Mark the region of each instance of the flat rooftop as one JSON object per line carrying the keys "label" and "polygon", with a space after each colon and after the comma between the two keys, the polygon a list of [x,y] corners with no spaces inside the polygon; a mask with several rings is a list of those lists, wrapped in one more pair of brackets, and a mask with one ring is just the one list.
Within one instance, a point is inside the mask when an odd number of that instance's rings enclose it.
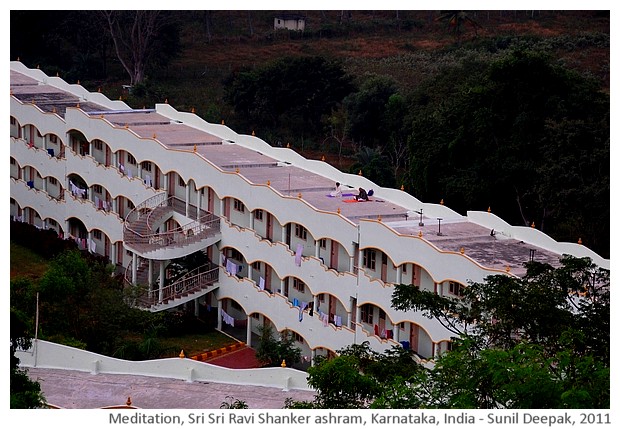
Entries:
{"label": "flat rooftop", "polygon": [[149,139],[155,138],[162,144],[170,149],[195,150],[215,165],[225,171],[237,171],[249,181],[256,184],[265,184],[269,181],[271,187],[283,194],[301,198],[319,210],[337,212],[356,224],[361,219],[380,219],[402,235],[418,235],[421,231],[424,238],[442,250],[459,252],[463,248],[465,254],[484,266],[502,270],[509,266],[512,274],[521,275],[526,272],[522,265],[533,255],[535,260],[558,266],[560,255],[519,241],[491,235],[491,231],[469,221],[463,217],[442,220],[440,226],[438,220],[424,216],[422,220],[425,226],[420,226],[420,216],[412,217],[409,209],[385,200],[378,192],[367,202],[353,202],[353,196],[357,190],[344,184],[343,197],[330,197],[329,193],[334,187],[334,180],[303,169],[242,146],[221,139],[206,132],[163,116],[152,109],[111,110],[93,103],[83,102],[76,96],[12,70],[10,75],[11,94],[25,103],[33,103],[46,112],[54,112],[63,117],[67,107],[77,107],[94,116],[102,116],[117,126],[124,126],[145,139],[145,144],[157,144]]}

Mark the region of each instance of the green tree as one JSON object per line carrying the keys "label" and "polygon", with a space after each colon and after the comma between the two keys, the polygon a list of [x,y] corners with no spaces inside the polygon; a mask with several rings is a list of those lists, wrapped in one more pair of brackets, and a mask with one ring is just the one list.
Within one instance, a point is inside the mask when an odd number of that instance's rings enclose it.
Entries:
{"label": "green tree", "polygon": [[599,91],[595,82],[571,71],[542,52],[512,50],[490,62],[464,59],[459,66],[445,71],[417,89],[410,99],[411,121],[410,149],[411,153],[410,186],[419,198],[431,201],[448,200],[452,209],[463,212],[477,208],[483,210],[491,206],[494,212],[511,224],[534,225],[560,241],[576,241],[580,238],[603,256],[609,255],[609,97]]}
{"label": "green tree", "polygon": [[348,123],[348,133],[351,139],[362,146],[376,147],[385,145],[385,141],[391,130],[387,125],[393,125],[386,121],[386,111],[391,97],[398,92],[396,81],[391,77],[374,75],[365,79],[358,90],[352,93],[344,99],[343,104],[347,111]]}
{"label": "green tree", "polygon": [[395,187],[395,179],[394,172],[386,156],[378,149],[367,147],[362,147],[355,155],[356,162],[350,167],[350,172],[354,174],[358,174],[360,170],[363,176],[383,187]]}
{"label": "green tree", "polygon": [[323,121],[352,89],[351,81],[340,64],[321,57],[284,57],[252,70],[248,69],[233,73],[225,81],[225,98],[234,108],[236,119],[242,128],[257,130],[261,135],[265,135],[275,142],[291,137],[304,138],[315,134],[323,129]]}
{"label": "green tree", "polygon": [[301,361],[301,350],[295,344],[295,340],[289,332],[285,331],[280,334],[278,339],[276,336],[271,325],[264,325],[259,327],[260,336],[259,343],[256,353],[256,358],[266,366],[280,366],[284,361],[287,367],[291,367]]}
{"label": "green tree", "polygon": [[10,357],[10,408],[15,409],[26,409],[41,408],[45,406],[45,398],[43,394],[39,383],[30,379],[26,370],[19,368],[19,359],[15,354],[18,349],[22,350],[26,350],[30,348],[32,344],[33,330],[28,317],[17,309],[11,307],[10,312],[10,346],[11,350]]}
{"label": "green tree", "polygon": [[[599,268],[588,259],[565,256],[557,268],[535,262],[527,263],[527,273],[522,279],[500,275],[487,277],[484,283],[471,283],[461,299],[449,299],[421,291],[410,285],[396,285],[392,305],[401,310],[416,309],[436,318],[455,333],[452,350],[441,356],[428,374],[414,374],[406,386],[387,391],[378,404],[388,407],[391,403],[401,405],[394,392],[412,398],[411,406],[425,401],[430,408],[609,408],[609,271]],[[589,327],[583,322],[592,318]]]}

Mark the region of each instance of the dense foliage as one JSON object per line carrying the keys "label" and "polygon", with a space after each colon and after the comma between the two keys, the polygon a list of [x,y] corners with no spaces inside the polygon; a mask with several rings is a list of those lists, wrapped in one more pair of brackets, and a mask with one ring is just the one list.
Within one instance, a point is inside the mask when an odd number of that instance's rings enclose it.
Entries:
{"label": "dense foliage", "polygon": [[[150,15],[155,28],[147,46],[135,46],[135,55],[141,54],[144,80],[126,93],[118,82],[127,83],[127,51],[116,51],[107,15],[93,11],[11,11],[11,28],[21,32],[11,36],[11,58],[21,57],[31,67],[40,66],[49,76],[58,73],[69,82],[89,82],[91,91],[110,81],[106,94],[113,99],[120,97],[135,108],[169,100],[177,109],[193,109],[210,122],[222,121],[240,133],[255,134],[271,144],[338,154],[338,168],[344,155],[354,158],[344,169],[362,174],[379,185],[401,187],[423,201],[444,203],[460,213],[488,208],[513,225],[535,225],[558,241],[581,242],[606,258],[610,254],[609,115],[609,11],[485,11],[307,11],[311,19],[303,33],[273,31],[273,11],[169,11]],[[369,43],[377,38],[398,47],[398,53],[367,52],[357,45],[367,37]],[[127,10],[111,17],[121,30],[147,16]],[[560,31],[551,37],[535,31],[548,26]],[[135,35],[116,33],[117,40],[142,40]],[[514,23],[520,28],[518,33],[497,30]],[[438,48],[420,50],[420,40]],[[80,22],[81,31],[75,32],[73,22]],[[575,23],[572,27],[561,27],[563,21]],[[243,58],[249,50],[252,61]]]}
{"label": "dense foliage", "polygon": [[435,318],[454,333],[452,349],[438,357],[433,366],[423,366],[413,353],[396,347],[382,354],[371,351],[367,344],[349,346],[330,359],[318,358],[316,366],[309,368],[308,383],[318,391],[313,402],[287,401],[288,408],[408,408],[473,409],[494,408],[505,409],[610,408],[610,316],[609,271],[595,266],[588,258],[564,257],[560,268],[534,262],[529,263],[526,277],[518,278],[502,275],[488,276],[485,282],[471,284],[460,299],[439,296],[410,285],[397,285],[392,300],[393,307],[403,310],[415,309]]}
{"label": "dense foliage", "polygon": [[276,336],[271,325],[261,325],[259,328],[259,343],[256,352],[256,357],[264,366],[271,367],[277,367],[283,364],[289,367],[291,367],[301,361],[301,350],[295,344],[295,340],[290,332],[285,331]]}
{"label": "dense foliage", "polygon": [[19,349],[26,350],[31,346],[34,335],[34,326],[26,315],[22,312],[11,307],[10,316],[10,408],[15,409],[30,409],[43,407],[45,403],[45,398],[41,391],[41,387],[39,383],[30,379],[26,370],[19,368],[19,359],[15,356],[15,352]]}
{"label": "dense foliage", "polygon": [[[11,239],[29,245],[32,249],[52,258],[47,270],[38,281],[18,277],[11,280],[10,303],[12,311],[21,316],[34,334],[34,321],[37,310],[37,293],[39,298],[39,321],[38,338],[76,347],[110,356],[133,360],[153,359],[171,354],[161,344],[160,338],[196,332],[204,328],[192,314],[175,312],[150,313],[128,305],[128,294],[133,291],[124,288],[121,278],[113,275],[112,267],[105,257],[76,250],[74,242],[60,239],[52,230],[40,230],[26,223],[13,222]],[[49,247],[42,248],[39,243],[46,243]],[[24,242],[24,237],[30,237],[30,242]]]}

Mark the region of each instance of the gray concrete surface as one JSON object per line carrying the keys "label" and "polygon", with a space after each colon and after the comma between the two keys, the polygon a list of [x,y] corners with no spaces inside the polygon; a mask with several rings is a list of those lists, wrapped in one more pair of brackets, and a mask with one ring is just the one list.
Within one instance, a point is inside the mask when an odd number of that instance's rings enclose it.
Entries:
{"label": "gray concrete surface", "polygon": [[29,376],[40,383],[44,396],[49,404],[68,409],[92,409],[116,405],[124,405],[130,396],[133,406],[145,409],[219,409],[223,401],[229,402],[228,396],[245,401],[250,409],[283,409],[285,399],[289,397],[295,400],[312,400],[315,392],[295,390],[284,391],[278,388],[273,388],[201,382],[189,382],[173,379],[130,375],[92,374],[85,372],[39,368],[27,368]]}

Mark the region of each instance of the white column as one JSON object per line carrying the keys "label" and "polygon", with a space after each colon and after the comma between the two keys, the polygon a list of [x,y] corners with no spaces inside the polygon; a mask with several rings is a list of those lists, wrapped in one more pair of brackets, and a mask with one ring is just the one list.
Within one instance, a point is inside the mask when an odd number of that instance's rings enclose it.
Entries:
{"label": "white column", "polygon": [[202,202],[202,194],[201,190],[198,189],[196,190],[197,194],[197,212],[196,219],[199,219],[200,217],[200,211]]}
{"label": "white column", "polygon": [[135,252],[133,253],[132,254],[132,284],[135,285],[137,284],[137,268],[138,256]]}
{"label": "white column", "polygon": [[252,318],[249,314],[247,317],[246,337],[246,343],[250,348],[251,346],[252,333],[251,329],[252,323]]}
{"label": "white column", "polygon": [[313,307],[315,313],[319,306],[319,301],[318,294],[317,295],[313,295]]}
{"label": "white column", "polygon": [[219,299],[217,301],[217,329],[220,330],[222,329],[222,301],[223,300]]}
{"label": "white column", "polygon": [[316,349],[312,349],[311,352],[311,366],[313,366],[315,365],[316,353]]}
{"label": "white column", "polygon": [[398,342],[401,340],[399,339],[400,333],[400,328],[398,323],[397,325],[393,326],[393,337],[396,342]]}
{"label": "white column", "polygon": [[223,197],[219,202],[219,209],[220,207],[219,214],[220,216],[224,216],[225,212],[225,200]]}
{"label": "white column", "polygon": [[158,299],[160,302],[163,301],[163,294],[165,279],[165,261],[161,261],[160,264],[159,288],[158,295]]}
{"label": "white column", "polygon": [[281,294],[287,297],[288,297],[288,294],[285,294],[285,290],[286,281],[285,279],[281,279],[280,282],[281,283],[280,286]]}
{"label": "white column", "polygon": [[403,270],[402,269],[402,265],[399,265],[396,269],[396,282],[397,284],[401,284],[402,282],[402,274]]}
{"label": "white column", "polygon": [[248,268],[248,272],[247,277],[249,280],[252,280],[253,274],[253,267],[251,263],[249,263],[247,264]]}
{"label": "white column", "polygon": [[256,229],[255,228],[255,223],[254,211],[250,212],[249,228],[252,230]]}
{"label": "white column", "polygon": [[169,193],[169,179],[168,174],[163,174],[163,187],[166,192],[166,195],[170,194]]}
{"label": "white column", "polygon": [[111,243],[110,250],[110,260],[115,266],[117,261],[116,247],[116,243]]}
{"label": "white column", "polygon": [[190,194],[190,184],[189,180],[187,184],[186,182],[185,193],[185,216],[188,217],[189,217]]}
{"label": "white column", "polygon": [[320,257],[320,240],[315,240],[315,257],[318,258]]}
{"label": "white column", "polygon": [[153,261],[154,260],[150,259],[148,261],[149,264],[148,269],[148,287],[149,291],[151,290],[153,275]]}
{"label": "white column", "polygon": [[350,256],[349,259],[349,272],[354,272],[354,256]]}

